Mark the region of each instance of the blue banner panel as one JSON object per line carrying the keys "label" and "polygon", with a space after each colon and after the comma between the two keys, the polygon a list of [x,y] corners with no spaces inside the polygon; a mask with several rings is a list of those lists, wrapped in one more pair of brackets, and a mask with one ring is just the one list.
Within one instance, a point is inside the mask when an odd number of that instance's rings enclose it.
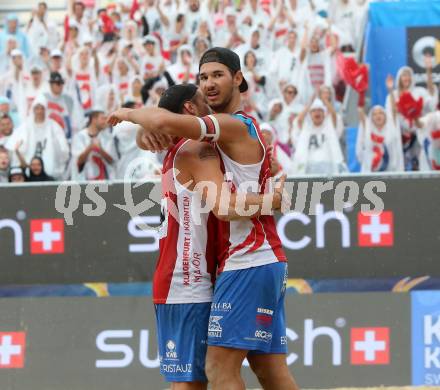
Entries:
{"label": "blue banner panel", "polygon": [[357,159],[356,154],[356,145],[358,133],[358,128],[346,128],[345,133],[347,164],[350,172],[360,172],[360,167],[361,169],[360,163]]}
{"label": "blue banner panel", "polygon": [[[427,51],[436,58],[440,33],[440,1],[410,1],[408,2],[375,2],[370,4],[369,15],[369,23],[366,34],[366,43],[365,60],[370,66],[370,85],[372,104],[384,104],[387,95],[385,80],[388,74],[395,76],[400,67],[408,65],[414,69],[416,84],[423,84],[426,80],[423,58]],[[440,77],[440,68],[437,63],[434,69],[434,81],[438,81]]]}
{"label": "blue banner panel", "polygon": [[409,27],[414,26],[432,26],[439,25],[440,5],[440,1],[436,0],[421,0],[419,1],[402,1],[380,2],[371,2],[369,8],[369,21],[373,26],[382,27],[400,27],[405,26]]}
{"label": "blue banner panel", "polygon": [[[418,285],[428,277],[440,279],[440,268],[438,263],[440,203],[432,200],[440,199],[439,174],[407,175],[342,176],[337,178],[291,178],[285,183],[292,200],[290,210],[276,216],[277,229],[289,262],[289,278],[315,281],[326,279],[393,279],[397,282],[408,277],[415,279],[408,286]],[[160,222],[160,184],[146,183],[136,187],[119,183],[103,184],[103,192],[95,182],[82,185],[70,183],[58,187],[56,183],[39,187],[30,185],[0,187],[0,283],[2,287],[22,285],[75,285],[79,284],[148,282],[152,280],[159,248],[159,235],[156,227]],[[140,216],[133,215],[117,206],[126,207],[125,203],[151,207]],[[91,292],[81,286],[78,291],[83,295]],[[383,209],[380,214],[368,212],[372,209]],[[99,204],[100,210],[91,214],[86,210],[95,210]],[[359,283],[352,283],[349,288],[359,288]],[[70,205],[67,210],[59,205]],[[45,202],[34,202],[43,198]]]}
{"label": "blue banner panel", "polygon": [[412,292],[412,363],[413,385],[427,385],[440,386],[440,291]]}
{"label": "blue banner panel", "polygon": [[[119,297],[99,298],[52,297],[48,298],[18,298],[0,299],[0,390],[160,390],[169,388],[159,373],[159,367],[177,372],[181,367],[193,369],[174,360],[159,356],[156,332],[155,310],[152,301],[143,297]],[[282,339],[287,348],[286,362],[301,388],[316,389],[343,387],[406,386],[411,383],[410,333],[410,294],[371,293],[367,294],[322,294],[290,295],[286,297],[286,335]],[[241,371],[247,389],[261,388],[247,361]],[[255,322],[255,316],[248,316],[243,322]],[[182,351],[177,347],[175,352],[178,356]],[[224,326],[221,316],[219,326]]]}
{"label": "blue banner panel", "polygon": [[380,104],[384,105],[387,94],[385,83],[386,78],[389,74],[396,75],[399,68],[405,65],[407,56],[406,49],[406,29],[399,27],[390,28],[386,27],[371,28],[366,55],[366,61],[370,66],[370,85],[372,105]]}

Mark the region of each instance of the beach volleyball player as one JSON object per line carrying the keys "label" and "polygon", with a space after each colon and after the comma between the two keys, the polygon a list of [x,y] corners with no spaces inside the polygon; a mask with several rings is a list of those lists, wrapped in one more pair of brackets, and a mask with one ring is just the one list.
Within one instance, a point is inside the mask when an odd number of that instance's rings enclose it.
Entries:
{"label": "beach volleyball player", "polygon": [[[273,216],[263,216],[247,221],[219,222],[221,242],[217,251],[220,259],[219,274],[216,282],[208,332],[208,347],[206,373],[214,389],[245,389],[240,373],[243,360],[247,356],[251,366],[265,389],[297,389],[286,363],[286,341],[284,311],[285,282],[287,275],[287,264],[275,226]],[[216,114],[210,118],[198,118],[173,114],[156,108],[144,108],[128,112],[119,109],[113,117],[122,120],[129,120],[141,125],[146,133],[152,132],[213,142],[221,158],[222,168],[234,187],[239,188],[243,184],[253,183],[253,190],[266,190],[270,174],[270,161],[256,121],[240,111],[241,101],[240,93],[247,90],[247,84],[242,75],[239,57],[229,49],[213,48],[205,52],[199,62],[200,88],[211,108]],[[220,124],[217,128],[212,117]]]}
{"label": "beach volleyball player", "polygon": [[[208,181],[219,189],[214,194],[211,207],[218,218],[224,220],[248,218],[260,215],[264,201],[270,202],[269,210],[281,208],[282,186],[275,190],[274,195],[242,194],[244,201],[243,208],[255,207],[255,211],[243,217],[236,210],[237,194],[226,191],[224,185],[220,159],[214,147],[208,143],[178,138],[168,152],[163,163],[162,191],[163,195],[162,210],[163,219],[161,232],[160,253],[153,284],[153,297],[156,309],[159,347],[162,373],[168,381],[173,382],[172,389],[205,389],[207,380],[204,371],[208,325],[212,298],[212,282],[215,277],[216,260],[215,255],[216,225],[214,215],[200,209],[203,192],[197,192],[197,185]],[[209,109],[203,96],[195,85],[180,85],[169,88],[160,99],[159,106],[176,113],[202,116],[209,113]]]}

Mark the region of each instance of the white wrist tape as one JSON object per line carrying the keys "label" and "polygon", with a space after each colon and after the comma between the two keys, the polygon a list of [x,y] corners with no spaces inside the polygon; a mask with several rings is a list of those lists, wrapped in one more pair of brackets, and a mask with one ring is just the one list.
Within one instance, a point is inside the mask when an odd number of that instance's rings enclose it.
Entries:
{"label": "white wrist tape", "polygon": [[197,118],[199,122],[200,126],[201,132],[199,139],[199,141],[206,142],[215,142],[219,139],[220,135],[220,127],[217,118],[211,114],[201,118]]}

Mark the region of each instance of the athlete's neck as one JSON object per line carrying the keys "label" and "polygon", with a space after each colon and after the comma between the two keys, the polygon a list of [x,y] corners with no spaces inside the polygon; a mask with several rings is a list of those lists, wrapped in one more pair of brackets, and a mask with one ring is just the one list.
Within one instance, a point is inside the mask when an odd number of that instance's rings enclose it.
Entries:
{"label": "athlete's neck", "polygon": [[242,105],[240,92],[237,90],[238,91],[234,92],[233,96],[229,103],[223,107],[220,107],[214,110],[217,113],[234,113],[242,109]]}

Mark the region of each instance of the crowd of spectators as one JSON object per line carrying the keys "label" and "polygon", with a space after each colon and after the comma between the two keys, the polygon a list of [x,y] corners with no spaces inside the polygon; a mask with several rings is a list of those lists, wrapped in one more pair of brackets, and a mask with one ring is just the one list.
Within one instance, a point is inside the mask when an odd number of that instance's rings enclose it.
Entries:
{"label": "crowd of spectators", "polygon": [[[213,46],[229,47],[239,54],[249,89],[243,96],[243,110],[259,120],[266,141],[273,145],[274,166],[290,175],[307,174],[335,174],[347,172],[343,99],[347,88],[338,66],[340,56],[353,56],[360,48],[369,0],[122,0],[112,1],[69,1],[64,22],[61,26],[52,20],[46,3],[39,2],[27,23],[20,28],[16,14],[8,14],[0,38],[0,182],[61,180],[144,179],[160,174],[161,155],[139,150],[135,142],[136,126],[125,122],[111,129],[106,120],[108,114],[119,107],[136,107],[156,105],[161,94],[170,85],[184,83],[197,83],[199,58],[205,50]],[[428,87],[416,87],[411,69],[404,66],[396,77],[385,80],[389,93],[385,107],[374,106],[366,114],[363,107],[359,112],[359,128],[356,152],[363,172],[440,169],[440,115],[437,110],[438,91],[432,80],[432,59],[426,57]],[[418,117],[408,118],[402,107],[406,100],[424,98]]]}

